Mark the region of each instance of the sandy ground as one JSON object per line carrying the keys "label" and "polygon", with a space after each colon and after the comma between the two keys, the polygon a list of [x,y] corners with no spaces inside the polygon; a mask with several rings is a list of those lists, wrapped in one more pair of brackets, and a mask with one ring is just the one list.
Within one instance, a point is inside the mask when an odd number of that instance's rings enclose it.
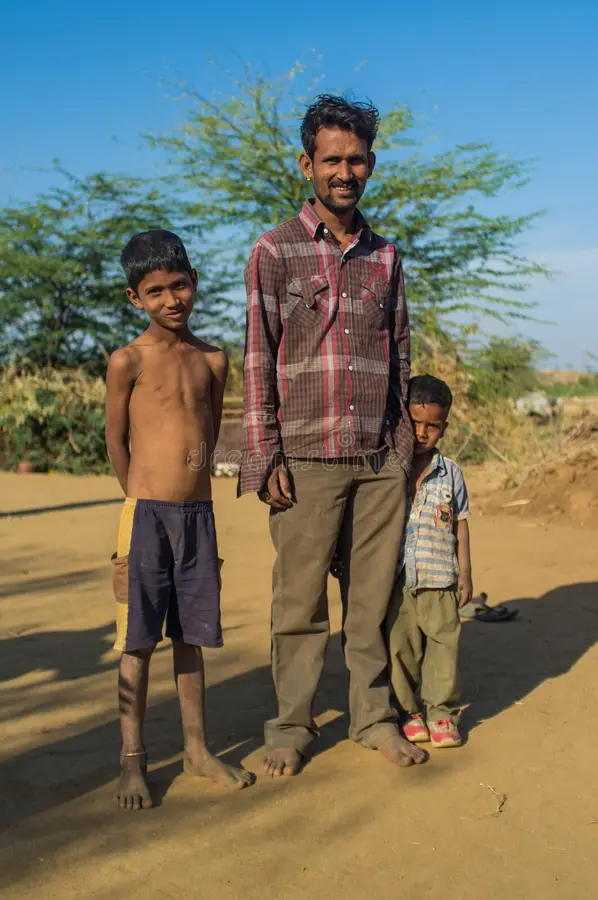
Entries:
{"label": "sandy ground", "polygon": [[[120,743],[116,713],[116,669],[108,559],[113,549],[119,512],[119,491],[113,479],[0,475],[0,538],[2,577],[0,592],[0,886],[5,900],[42,896],[48,900],[210,898],[259,900],[376,900],[389,897],[536,900],[595,898],[598,828],[596,683],[598,672],[598,532],[487,517],[473,518],[476,587],[520,610],[519,621],[500,625],[467,624],[463,637],[466,746],[456,751],[436,751],[425,767],[400,771],[347,740],[346,682],[336,633],[316,706],[323,733],[313,758],[299,779],[271,781],[261,776],[252,789],[231,795],[181,774],[179,718],[173,692],[169,646],[163,646],[154,658],[147,737],[157,809],[136,814],[117,811],[111,801]],[[232,480],[214,482],[221,549],[226,560],[223,603],[226,649],[207,654],[209,718],[213,750],[258,770],[262,722],[274,709],[268,662],[269,583],[272,555],[263,508],[251,498],[237,502]],[[333,625],[338,633],[339,617],[337,590],[332,586]]]}

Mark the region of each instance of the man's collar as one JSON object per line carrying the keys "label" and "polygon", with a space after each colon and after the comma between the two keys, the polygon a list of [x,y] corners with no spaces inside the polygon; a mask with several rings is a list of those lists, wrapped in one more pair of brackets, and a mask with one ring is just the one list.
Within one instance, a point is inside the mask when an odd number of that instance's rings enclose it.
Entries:
{"label": "man's collar", "polygon": [[[312,238],[314,239],[323,231],[325,227],[324,223],[315,211],[314,206],[315,201],[309,198],[304,204],[299,215],[300,220]],[[355,215],[355,235],[360,234],[363,239],[371,241],[372,232],[367,221],[360,211],[356,208]]]}

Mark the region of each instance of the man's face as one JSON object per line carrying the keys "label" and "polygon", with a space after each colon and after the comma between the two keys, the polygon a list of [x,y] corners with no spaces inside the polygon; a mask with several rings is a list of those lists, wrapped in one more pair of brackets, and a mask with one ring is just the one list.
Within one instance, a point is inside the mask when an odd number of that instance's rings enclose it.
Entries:
{"label": "man's face", "polygon": [[415,434],[415,456],[430,452],[437,444],[444,434],[448,425],[447,419],[448,411],[434,402],[426,404],[410,404],[409,411]]}
{"label": "man's face", "polygon": [[173,331],[180,330],[186,326],[193,309],[195,291],[197,286],[197,274],[195,270],[188,272],[170,272],[166,270],[156,270],[143,278],[135,292],[131,288],[127,289],[127,294],[131,303],[137,308],[143,308],[151,319],[161,326]]}
{"label": "man's face", "polygon": [[344,214],[353,210],[357,205],[375,165],[375,154],[367,151],[367,142],[350,131],[345,131],[338,128],[321,128],[317,133],[313,160],[304,153],[301,158],[301,166],[305,177],[313,179],[316,196],[325,207],[335,214]]}

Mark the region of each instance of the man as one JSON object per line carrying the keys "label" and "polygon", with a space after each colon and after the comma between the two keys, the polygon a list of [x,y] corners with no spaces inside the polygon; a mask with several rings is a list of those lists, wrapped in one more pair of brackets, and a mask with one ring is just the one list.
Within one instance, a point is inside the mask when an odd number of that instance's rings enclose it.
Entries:
{"label": "man", "polygon": [[273,776],[297,774],[308,743],[317,735],[312,709],[330,631],[327,598],[327,577],[337,541],[342,548],[345,658],[350,674],[350,736],[400,766],[424,761],[427,754],[401,737],[390,699],[382,627],[394,579],[405,513],[406,477],[412,457],[413,437],[404,401],[410,373],[409,330],[401,262],[393,246],[374,233],[356,207],[376,164],[372,147],[378,127],[378,113],[373,107],[322,94],[307,111],[301,129],[303,148],[300,164],[303,175],[314,184],[315,199],[306,202],[299,215],[262,236],[255,245],[245,273],[248,299],[245,375],[244,449],[238,493],[255,491],[270,508],[270,530],[277,555],[273,575],[272,628],[272,667],[279,708],[277,718],[266,724],[265,771]]}

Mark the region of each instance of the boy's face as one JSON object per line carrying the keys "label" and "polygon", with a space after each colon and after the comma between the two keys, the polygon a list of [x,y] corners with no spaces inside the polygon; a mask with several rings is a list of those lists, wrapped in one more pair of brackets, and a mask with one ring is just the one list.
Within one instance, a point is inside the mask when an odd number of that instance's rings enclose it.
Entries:
{"label": "boy's face", "polygon": [[447,418],[448,410],[434,403],[427,404],[410,404],[409,411],[416,438],[414,451],[415,455],[421,455],[430,452],[437,444],[444,434],[448,425]]}
{"label": "boy's face", "polygon": [[138,309],[144,309],[150,318],[161,326],[169,330],[176,331],[186,326],[193,308],[195,292],[197,285],[197,273],[195,269],[188,272],[172,272],[165,270],[156,270],[144,277],[138,286],[136,293],[132,288],[127,288],[127,295],[131,303]]}

